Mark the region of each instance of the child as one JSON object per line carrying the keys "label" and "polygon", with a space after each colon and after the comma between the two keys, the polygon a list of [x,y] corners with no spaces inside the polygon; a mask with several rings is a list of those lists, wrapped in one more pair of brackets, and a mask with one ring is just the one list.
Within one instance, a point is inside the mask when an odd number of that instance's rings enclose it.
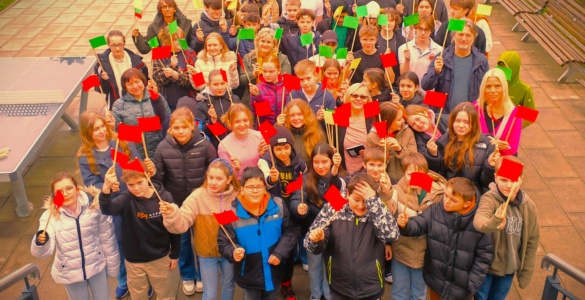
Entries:
{"label": "child", "polygon": [[[301,9],[297,15],[297,22],[300,32],[283,35],[280,49],[289,59],[291,66],[295,66],[293,74],[294,76],[296,73],[296,64],[302,60],[307,59],[319,53],[318,47],[321,40],[321,33],[313,31],[313,25],[315,18],[313,11],[306,9]],[[300,36],[305,34],[311,34],[313,42],[302,47]]]}
{"label": "child", "polygon": [[291,219],[287,208],[281,198],[270,195],[266,190],[266,185],[263,172],[258,167],[247,167],[242,174],[241,182],[242,188],[241,193],[232,204],[231,209],[240,219],[224,227],[225,231],[220,229],[217,237],[219,250],[223,257],[234,263],[235,282],[243,289],[243,300],[276,300],[279,293],[280,284],[284,271],[284,263],[290,254],[299,235],[299,228]]}
{"label": "child", "polygon": [[[363,81],[362,84],[367,87],[372,99],[376,100],[381,103],[383,102],[392,101],[393,95],[388,87],[388,84],[386,80],[385,72],[378,68],[369,68],[364,71]],[[398,101],[396,100],[393,102],[397,103]]]}
{"label": "child", "polygon": [[[259,15],[251,13],[247,14],[243,17],[243,24],[244,28],[249,29],[253,29],[256,36],[260,28],[260,24],[261,20]],[[243,57],[255,48],[254,40],[240,40],[238,47],[238,54]]]}
{"label": "child", "polygon": [[338,60],[334,59],[325,59],[323,65],[321,69],[321,78],[326,81],[325,89],[330,92],[333,96],[335,100],[337,106],[343,105],[343,97],[348,86],[348,81],[346,81],[344,85],[342,81],[342,69],[340,64]]}
{"label": "child", "polygon": [[360,28],[359,33],[359,40],[362,46],[362,49],[354,53],[348,53],[348,64],[352,63],[353,59],[361,58],[361,61],[355,70],[351,82],[354,83],[359,83],[363,81],[364,71],[369,68],[378,68],[387,72],[388,72],[387,77],[392,85],[395,79],[395,74],[393,68],[391,67],[384,69],[382,63],[380,56],[383,54],[380,50],[376,48],[379,32],[376,26],[372,25],[365,25]]}
{"label": "child", "polygon": [[437,129],[435,131],[435,115],[433,111],[427,107],[414,104],[408,106],[405,110],[405,118],[407,123],[413,131],[415,138],[418,152],[424,155],[427,151],[427,144],[433,135],[434,132],[434,141],[438,140],[442,136],[441,130]]}
{"label": "child", "polygon": [[[51,271],[52,276],[56,283],[65,285],[67,293],[69,299],[90,299],[101,300],[110,300],[107,277],[114,277],[118,274],[119,259],[113,225],[110,217],[102,215],[95,200],[91,205],[87,194],[83,192],[71,175],[66,173],[57,173],[50,183],[52,196],[56,191],[61,191],[65,199],[61,208],[57,211],[53,203],[54,197],[47,197],[43,206],[48,210],[41,215],[39,230],[32,240],[30,248],[31,254],[37,258],[51,257],[56,248],[55,257]],[[94,188],[87,191],[95,195],[100,191]],[[50,217],[49,226],[45,225]]]}
{"label": "child", "polygon": [[328,91],[322,89],[321,83],[318,82],[319,75],[316,71],[316,67],[315,63],[307,59],[304,59],[294,66],[295,72],[301,83],[301,91],[296,90],[292,91],[292,98],[294,99],[299,98],[304,100],[308,103],[320,122],[324,119],[324,109],[335,109],[336,105],[332,94]]}
{"label": "child", "polygon": [[354,35],[356,29],[345,27],[343,25],[344,18],[349,15],[349,6],[347,2],[343,0],[333,0],[333,3],[330,3],[333,8],[338,9],[338,7],[342,7],[341,11],[339,15],[333,16],[330,15],[317,24],[317,30],[322,34],[328,30],[333,30],[336,34],[338,38],[337,43],[338,47],[343,48],[352,49],[356,51],[362,48],[359,41],[353,39]]}
{"label": "child", "polygon": [[[381,13],[387,15],[388,23],[384,26],[377,26],[379,33],[376,46],[380,53],[386,53],[393,52],[398,61],[398,49],[407,42],[400,29],[402,22],[402,18],[399,12],[395,8],[389,7],[385,7]],[[400,74],[400,66],[398,65],[391,67],[396,77]],[[369,23],[373,25],[377,24],[377,20]],[[411,28],[411,26],[406,28]]]}
{"label": "child", "polygon": [[[183,202],[192,191],[201,186],[204,180],[204,173],[211,161],[217,158],[217,153],[210,142],[194,123],[194,117],[189,109],[182,107],[172,113],[168,133],[163,141],[158,145],[154,160],[156,171],[152,179],[161,182],[165,188],[173,197],[177,205],[181,207]],[[179,265],[183,286],[183,292],[187,295],[193,295],[197,289],[202,290],[201,275],[195,270],[195,260],[191,246],[191,232],[186,232],[181,235],[181,251],[179,259]]]}
{"label": "child", "polygon": [[[338,45],[338,37],[334,30],[326,30],[322,35],[320,46],[326,46],[332,49],[332,54],[331,58],[336,59],[336,52]],[[311,61],[315,62],[318,67],[323,67],[324,63],[329,58],[320,54],[316,54],[309,58]],[[346,58],[340,58],[338,61],[340,65],[345,66],[346,62]]]}
{"label": "child", "polygon": [[[411,153],[402,160],[402,167],[405,175],[395,186],[395,193],[390,202],[386,202],[395,217],[405,213],[411,217],[419,215],[436,203],[440,202],[443,196],[447,181],[441,176],[433,172],[429,172],[426,160],[420,153]],[[393,299],[408,299],[410,293],[410,299],[426,300],[426,285],[423,278],[423,267],[425,251],[427,246],[427,237],[423,235],[419,237],[413,237],[401,236],[392,246],[393,259],[392,268],[393,279],[392,296]],[[419,172],[427,174],[433,178],[433,181],[430,193],[418,187],[410,185],[411,175],[414,172]]]}
{"label": "child", "polygon": [[[198,53],[198,58],[195,64],[195,73],[203,73],[203,78],[208,78],[211,71],[220,69],[226,72],[227,81],[229,88],[234,89],[239,86],[239,78],[237,68],[237,55],[232,51],[230,51],[218,33],[212,32],[207,37],[204,43],[204,49]],[[202,84],[197,86],[192,78],[191,81],[193,87],[200,91],[207,86]]]}
{"label": "child", "polygon": [[262,63],[262,76],[265,80],[259,82],[257,85],[249,84],[250,96],[250,106],[254,120],[259,120],[256,116],[255,105],[256,102],[267,102],[271,109],[271,115],[259,117],[260,122],[268,121],[273,125],[276,121],[276,117],[282,113],[283,102],[286,103],[289,99],[290,91],[286,91],[284,85],[284,81],[280,80],[281,67],[280,62],[277,56],[271,55],[266,58]]}
{"label": "child", "polygon": [[330,286],[332,299],[380,299],[384,293],[384,284],[382,276],[384,269],[383,261],[385,244],[396,241],[399,235],[398,229],[394,218],[382,203],[374,190],[378,187],[367,174],[361,173],[352,178],[347,189],[349,203],[337,212],[329,205],[325,205],[313,223],[305,238],[304,244],[308,251],[315,254],[324,253],[327,264],[327,276]]}
{"label": "child", "polygon": [[442,203],[437,203],[417,216],[411,218],[406,214],[400,213],[397,220],[401,235],[415,237],[427,234],[428,245],[426,251],[423,272],[424,281],[430,288],[430,299],[471,299],[484,281],[486,272],[494,256],[493,240],[491,234],[484,234],[476,230],[473,226],[473,221],[477,208],[476,200],[479,194],[471,181],[465,178],[457,177],[448,181]]}
{"label": "child", "polygon": [[[333,184],[341,191],[345,191],[345,182],[338,175],[342,157],[337,151],[334,155],[333,149],[327,143],[320,143],[316,145],[311,154],[311,162],[308,166],[308,173],[303,178],[302,195],[300,190],[294,192],[291,196],[290,212],[292,217],[301,227],[301,234],[304,236],[326,202],[323,196]],[[311,299],[320,299],[323,295],[326,299],[330,299],[329,285],[324,275],[325,272],[322,254],[315,254],[307,253],[311,295]]]}
{"label": "child", "polygon": [[[516,156],[503,156],[496,162],[496,171],[495,182],[490,184],[490,190],[482,196],[473,224],[477,230],[492,235],[494,239],[495,257],[488,270],[486,278],[474,298],[479,300],[496,299],[505,299],[511,287],[514,275],[516,274],[520,288],[525,289],[530,282],[534,271],[536,256],[540,236],[538,215],[535,204],[525,191],[520,191],[523,175],[515,182],[507,178],[497,175],[504,159],[520,164],[523,164]],[[510,195],[510,200],[505,216],[503,214],[504,204]]]}
{"label": "child", "polygon": [[488,55],[491,50],[493,46],[493,43],[489,21],[486,16],[482,15],[478,15],[476,12],[477,6],[475,6],[475,7],[470,13],[468,16],[469,19],[474,21],[475,25],[483,31],[485,35],[485,53],[487,57]]}
{"label": "child", "polygon": [[419,91],[419,79],[416,73],[410,72],[404,73],[398,78],[399,90],[401,96],[400,103],[405,107],[416,104],[417,105],[423,105],[423,99]]}
{"label": "child", "polygon": [[109,215],[122,215],[122,250],[126,259],[125,263],[128,279],[128,288],[133,299],[146,299],[149,282],[159,298],[164,299],[174,298],[175,290],[170,285],[169,271],[177,267],[177,263],[179,256],[181,239],[180,235],[171,234],[165,229],[159,207],[159,200],[154,189],[155,187],[162,200],[171,203],[173,202],[171,194],[167,192],[161,184],[157,182],[154,187],[149,186],[145,173],[129,170],[124,170],[121,178],[129,189],[113,199],[111,195],[112,187],[119,183],[113,168],[107,174],[99,198],[100,207],[103,213]]}
{"label": "child", "polygon": [[283,35],[296,34],[299,30],[297,22],[297,15],[300,9],[301,5],[301,0],[287,0],[285,7],[286,13],[286,17],[284,16],[280,17],[276,22],[279,27],[283,29]]}
{"label": "child", "polygon": [[200,21],[192,28],[191,35],[190,48],[199,53],[204,47],[204,43],[210,33],[214,32],[218,33],[223,41],[230,50],[234,51],[236,46],[236,31],[230,20],[225,18],[223,15],[222,6],[222,0],[204,0],[203,2],[205,10],[201,13]]}
{"label": "child", "polygon": [[203,185],[192,192],[183,203],[179,210],[178,205],[160,202],[160,210],[162,214],[165,227],[172,233],[182,233],[190,234],[190,229],[193,229],[195,250],[197,254],[200,267],[201,276],[204,281],[203,288],[203,299],[218,299],[218,276],[221,272],[222,299],[233,299],[235,284],[233,278],[233,266],[227,259],[222,258],[218,250],[217,242],[218,224],[212,213],[220,213],[231,208],[232,203],[236,197],[240,188],[239,183],[233,175],[230,163],[222,159],[214,159],[208,167]]}

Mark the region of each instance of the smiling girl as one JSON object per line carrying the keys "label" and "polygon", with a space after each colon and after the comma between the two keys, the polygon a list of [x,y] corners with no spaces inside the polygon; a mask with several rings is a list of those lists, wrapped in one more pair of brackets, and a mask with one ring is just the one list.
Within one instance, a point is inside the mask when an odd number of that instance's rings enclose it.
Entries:
{"label": "smiling girl", "polygon": [[405,107],[415,104],[421,105],[423,103],[423,99],[419,91],[419,79],[416,73],[412,72],[406,72],[399,77],[398,80],[400,90],[400,94],[401,98],[400,103]]}
{"label": "smiling girl", "polygon": [[259,82],[257,85],[249,84],[250,96],[250,107],[255,120],[256,120],[255,103],[258,102],[267,102],[271,109],[271,115],[259,117],[261,122],[268,121],[272,124],[276,123],[276,118],[281,112],[281,108],[283,104],[289,101],[290,91],[286,91],[284,85],[284,81],[281,80],[281,69],[279,60],[275,55],[270,55],[262,62],[262,77],[264,80]]}
{"label": "smiling girl", "polygon": [[427,150],[427,143],[435,133],[434,139],[436,140],[441,137],[442,134],[440,130],[435,130],[435,114],[431,109],[418,105],[410,105],[405,110],[406,121],[409,126],[413,130],[417,146],[417,151],[424,154]]}

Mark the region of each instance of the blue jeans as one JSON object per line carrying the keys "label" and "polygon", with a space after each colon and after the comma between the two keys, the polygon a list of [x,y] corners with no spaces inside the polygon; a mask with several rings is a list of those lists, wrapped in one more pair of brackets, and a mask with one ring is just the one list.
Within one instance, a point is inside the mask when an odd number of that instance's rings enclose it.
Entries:
{"label": "blue jeans", "polygon": [[229,300],[233,299],[235,290],[234,271],[234,266],[224,258],[209,258],[199,257],[198,260],[200,264],[200,268],[199,270],[202,278],[203,288],[204,288],[202,298],[204,300],[213,300],[217,299],[218,287],[218,276],[221,272],[222,288],[222,300]]}
{"label": "blue jeans", "polygon": [[125,263],[124,264],[125,257],[122,251],[122,241],[117,241],[118,245],[120,260],[120,264],[119,271],[117,275],[118,285],[119,288],[123,289],[127,289],[127,276],[126,272]]}
{"label": "blue jeans", "polygon": [[508,294],[512,284],[514,276],[514,274],[509,274],[504,276],[500,276],[494,275],[488,273],[485,280],[479,289],[474,297],[475,300],[484,300],[495,299],[493,300],[505,299]]}
{"label": "blue jeans", "polygon": [[201,281],[201,275],[196,271],[195,264],[195,259],[192,246],[191,239],[192,230],[191,229],[181,235],[181,246],[179,260],[178,264],[179,264],[180,273],[182,280],[188,281],[197,279],[195,280]]}
{"label": "blue jeans", "polygon": [[401,299],[422,300],[426,300],[427,288],[423,278],[423,269],[418,267],[418,269],[409,267],[396,259],[393,259],[391,268],[393,277],[392,289],[391,293],[392,299]]}
{"label": "blue jeans", "polygon": [[110,294],[109,290],[107,277],[105,267],[102,272],[98,273],[90,278],[84,281],[79,282],[65,285],[66,291],[68,295],[69,299],[73,300],[78,299],[90,299],[90,292],[91,294],[91,299],[98,300],[110,300]]}
{"label": "blue jeans", "polygon": [[307,256],[309,271],[308,269],[310,284],[311,299],[319,299],[323,296],[327,299],[331,299],[329,286],[325,270],[325,263],[324,265],[322,254],[317,255],[307,252]]}
{"label": "blue jeans", "polygon": [[280,293],[280,286],[275,286],[275,289],[269,292],[265,290],[251,289],[243,289],[243,299],[246,300],[277,300]]}
{"label": "blue jeans", "polygon": [[307,264],[307,252],[303,245],[304,236],[301,235],[298,240],[297,243],[297,247],[294,248],[295,261],[300,260],[302,264]]}

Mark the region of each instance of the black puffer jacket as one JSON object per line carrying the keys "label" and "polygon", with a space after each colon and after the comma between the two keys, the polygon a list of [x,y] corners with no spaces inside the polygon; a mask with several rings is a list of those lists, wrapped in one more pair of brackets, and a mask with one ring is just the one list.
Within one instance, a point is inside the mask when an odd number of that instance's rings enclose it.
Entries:
{"label": "black puffer jacket", "polygon": [[427,233],[428,245],[426,250],[423,274],[426,284],[444,299],[455,299],[460,300],[469,299],[474,295],[485,279],[487,271],[494,257],[493,239],[491,234],[482,234],[473,227],[473,220],[477,209],[477,205],[467,214],[462,215],[445,211],[442,200],[440,203],[434,204],[420,215],[409,219],[406,227],[400,231],[401,235],[410,236],[419,236]]}
{"label": "black puffer jacket", "polygon": [[[205,134],[209,137],[212,144],[217,151],[219,145],[219,141],[214,136],[207,126],[209,124],[211,124],[211,119],[208,113],[210,107],[210,101],[216,111],[217,117],[217,121],[221,123],[227,129],[227,125],[220,121],[220,119],[230,108],[232,103],[229,98],[229,96],[226,92],[223,96],[215,96],[211,95],[207,99],[207,94],[203,93],[204,100],[196,102],[197,109],[194,113],[195,117],[200,120],[203,124],[203,130]],[[232,97],[233,103],[241,103],[240,99],[235,93]],[[218,137],[220,139],[225,138],[231,131],[228,130],[225,134]]]}
{"label": "black puffer jacket", "polygon": [[205,178],[207,168],[213,159],[217,158],[217,153],[205,135],[195,126],[192,138],[185,145],[181,145],[168,133],[166,137],[158,146],[153,161],[156,167],[156,172],[152,179],[162,182],[166,190],[171,193],[177,205],[181,206],[183,202],[193,190],[201,186]]}

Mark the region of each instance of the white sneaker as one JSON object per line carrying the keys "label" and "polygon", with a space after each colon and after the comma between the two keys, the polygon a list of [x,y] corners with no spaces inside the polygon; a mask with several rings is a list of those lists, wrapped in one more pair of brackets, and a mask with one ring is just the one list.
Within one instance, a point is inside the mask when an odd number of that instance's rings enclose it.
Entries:
{"label": "white sneaker", "polygon": [[197,281],[195,289],[196,292],[201,293],[203,292],[203,283],[201,281]]}
{"label": "white sneaker", "polygon": [[309,266],[308,268],[308,264],[303,264],[302,267],[305,272],[308,272]]}
{"label": "white sneaker", "polygon": [[195,294],[195,283],[193,280],[189,280],[185,281],[184,279],[183,284],[183,293],[188,296]]}
{"label": "white sneaker", "polygon": [[385,277],[385,281],[388,283],[393,283],[393,278],[391,273],[386,276]]}

